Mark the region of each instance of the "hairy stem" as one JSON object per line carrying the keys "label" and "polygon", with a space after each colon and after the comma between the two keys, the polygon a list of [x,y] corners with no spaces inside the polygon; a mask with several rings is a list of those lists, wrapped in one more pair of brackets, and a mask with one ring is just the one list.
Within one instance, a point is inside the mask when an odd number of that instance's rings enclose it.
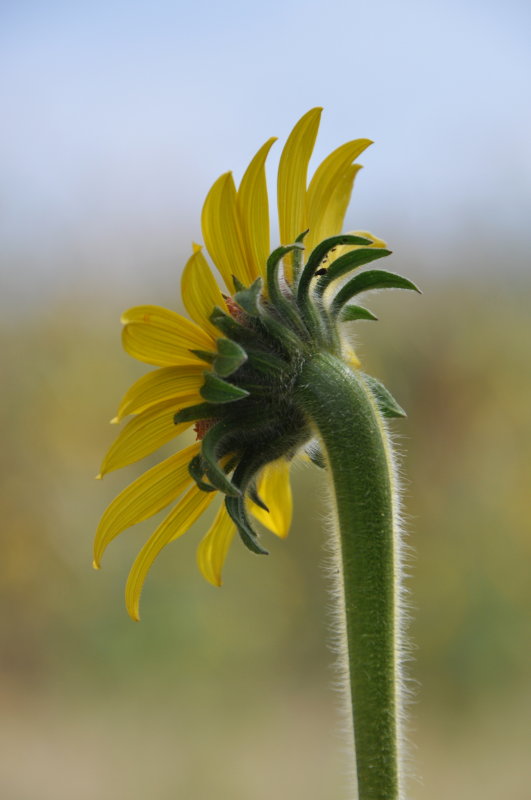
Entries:
{"label": "hairy stem", "polygon": [[397,614],[397,543],[396,499],[390,445],[379,409],[369,388],[361,375],[351,371],[336,357],[326,353],[317,353],[305,362],[298,381],[297,391],[300,404],[317,430],[324,449],[333,487],[339,531],[347,657],[355,744],[356,766],[359,800],[397,800],[401,795],[399,784],[399,712],[397,648],[398,625]]}

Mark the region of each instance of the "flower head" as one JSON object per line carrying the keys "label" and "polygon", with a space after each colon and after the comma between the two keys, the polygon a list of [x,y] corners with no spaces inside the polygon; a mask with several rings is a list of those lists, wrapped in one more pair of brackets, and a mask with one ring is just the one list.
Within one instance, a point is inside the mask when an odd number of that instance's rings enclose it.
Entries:
{"label": "flower head", "polygon": [[[131,417],[104,458],[100,475],[140,460],[193,426],[198,440],[156,465],[126,488],[105,511],[96,534],[94,562],[98,567],[105,548],[120,532],[177,501],[137,555],[126,585],[126,604],[131,617],[138,619],[140,594],[148,569],[163,548],[186,532],[220,494],[223,500],[210,528],[198,546],[198,565],[206,580],[220,586],[223,563],[235,532],[254,553],[266,553],[253,524],[252,517],[281,538],[287,535],[291,520],[290,463],[303,448],[317,464],[322,460],[312,441],[313,430],[297,400],[296,382],[306,355],[321,349],[339,354],[354,368],[360,364],[340,333],[340,322],[375,318],[368,310],[348,302],[360,292],[373,288],[415,288],[409,281],[384,271],[365,271],[344,282],[351,271],[389,254],[384,242],[367,233],[340,234],[358,166],[354,161],[371,142],[363,138],[341,145],[322,161],[307,186],[307,172],[318,129],[321,109],[309,110],[295,126],[282,151],[278,172],[278,208],[281,245],[270,254],[269,206],[264,161],[275,139],[269,139],[253,158],[237,189],[231,172],[221,176],[209,191],[202,211],[202,230],[206,247],[225,285],[221,290],[199,245],[195,245],[182,274],[182,299],[191,320],[171,310],[151,305],[134,307],[123,314],[123,346],[130,355],[157,368],[137,381],[124,396],[114,421]],[[374,382],[375,395],[391,415],[401,412]]]}

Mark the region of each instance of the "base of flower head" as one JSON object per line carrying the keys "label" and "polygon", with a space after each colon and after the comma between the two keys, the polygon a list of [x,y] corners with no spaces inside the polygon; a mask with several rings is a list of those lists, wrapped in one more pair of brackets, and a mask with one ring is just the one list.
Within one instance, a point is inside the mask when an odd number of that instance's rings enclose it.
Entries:
{"label": "base of flower head", "polygon": [[[264,505],[256,491],[257,477],[266,465],[282,457],[289,459],[313,438],[312,427],[299,403],[294,388],[304,364],[317,351],[328,351],[341,357],[342,343],[340,322],[375,318],[369,310],[347,303],[356,295],[371,289],[392,288],[418,289],[411,282],[395,274],[379,270],[361,272],[347,281],[341,280],[360,267],[389,254],[388,249],[376,247],[370,239],[355,234],[330,237],[315,248],[304,267],[300,268],[304,233],[294,244],[276,249],[268,259],[266,286],[260,277],[248,287],[234,278],[234,296],[225,299],[228,312],[216,307],[209,318],[222,335],[217,341],[217,352],[193,351],[208,366],[200,392],[205,401],[175,414],[175,423],[195,421],[202,449],[189,465],[189,472],[203,492],[220,491],[226,495],[226,507],[245,545],[255,553],[266,554],[247,514],[246,497],[263,509]],[[385,388],[372,378],[371,386],[383,412],[389,416],[400,416],[404,413]],[[282,260],[294,255],[293,263],[299,265],[290,284],[282,276]]]}

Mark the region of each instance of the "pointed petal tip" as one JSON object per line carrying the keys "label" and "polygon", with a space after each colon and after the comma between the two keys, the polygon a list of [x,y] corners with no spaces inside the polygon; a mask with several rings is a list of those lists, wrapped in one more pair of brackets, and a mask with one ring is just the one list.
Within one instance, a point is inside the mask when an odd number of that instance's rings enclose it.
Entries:
{"label": "pointed petal tip", "polygon": [[202,247],[203,246],[195,242],[192,242],[192,247],[194,255],[195,254],[202,251]]}
{"label": "pointed petal tip", "polygon": [[110,420],[110,424],[114,425],[119,423],[121,420],[119,416],[115,416]]}
{"label": "pointed petal tip", "polygon": [[103,476],[103,473],[101,472],[97,474],[94,479],[97,480],[102,480]]}
{"label": "pointed petal tip", "polygon": [[134,594],[131,596],[129,592],[129,585],[130,575],[128,581],[126,588],[125,599],[125,604],[127,612],[130,618],[134,622],[140,622],[140,598],[139,593]]}
{"label": "pointed petal tip", "polygon": [[94,569],[99,571],[101,568],[101,564],[98,560],[94,559],[92,563],[93,570]]}

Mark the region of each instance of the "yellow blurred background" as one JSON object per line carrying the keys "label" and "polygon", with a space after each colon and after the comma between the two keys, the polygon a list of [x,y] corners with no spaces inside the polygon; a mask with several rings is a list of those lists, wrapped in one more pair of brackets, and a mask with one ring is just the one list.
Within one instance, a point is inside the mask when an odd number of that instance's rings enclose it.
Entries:
{"label": "yellow blurred background", "polygon": [[384,381],[409,415],[393,425],[402,457],[408,537],[415,553],[411,567],[414,702],[411,709],[412,799],[529,800],[531,691],[529,465],[531,451],[529,329],[531,286],[527,269],[530,156],[529,117],[519,102],[530,66],[520,36],[530,10],[516,1],[502,20],[493,6],[406,3],[400,12],[383,1],[370,10],[336,0],[325,10],[331,33],[323,36],[323,8],[312,1],[252,10],[234,0],[225,9],[176,3],[93,5],[23,3],[2,6],[2,91],[9,111],[3,133],[1,348],[1,653],[0,796],[6,800],[170,800],[302,798],[344,798],[345,773],[327,625],[326,510],[322,473],[303,467],[295,475],[296,515],[288,541],[268,540],[269,558],[255,558],[235,541],[219,591],[202,582],[194,563],[202,525],[168,548],[147,579],[140,625],[128,620],[122,592],[128,569],[153,522],[124,533],[107,552],[101,574],[90,569],[92,534],[109,499],[144,469],[142,464],[94,482],[102,456],[116,433],[109,421],[124,390],[145,370],[120,351],[119,313],[129,305],[151,301],[179,309],[179,276],[193,238],[198,239],[202,197],[217,175],[232,165],[238,171],[271,133],[285,135],[301,113],[317,103],[327,106],[319,156],[353,135],[377,138],[357,187],[347,227],[368,229],[388,239],[395,253],[386,266],[420,283],[424,297],[396,292],[366,300],[381,321],[351,326],[365,369]]}

